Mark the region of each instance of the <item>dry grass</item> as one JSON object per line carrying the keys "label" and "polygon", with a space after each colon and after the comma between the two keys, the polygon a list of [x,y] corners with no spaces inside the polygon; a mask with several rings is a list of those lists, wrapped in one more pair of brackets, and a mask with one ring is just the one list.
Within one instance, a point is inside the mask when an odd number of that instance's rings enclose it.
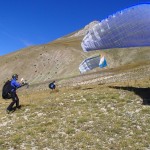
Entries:
{"label": "dry grass", "polygon": [[[0,149],[29,149],[72,150],[101,150],[99,149],[107,150],[112,149],[116,150],[121,149],[143,150],[150,149],[150,112],[149,105],[142,105],[142,99],[133,91],[111,88],[118,85],[121,87],[123,86],[128,87],[128,82],[122,83],[114,83],[110,85],[96,85],[98,84],[61,88],[54,91],[47,90],[43,91],[37,91],[31,92],[27,90],[19,92],[20,101],[23,106],[21,110],[18,110],[11,114],[6,114],[5,109],[9,103],[1,100],[0,119],[1,117],[0,126]],[[131,84],[135,87],[139,84],[145,87],[149,81],[148,79]]]}

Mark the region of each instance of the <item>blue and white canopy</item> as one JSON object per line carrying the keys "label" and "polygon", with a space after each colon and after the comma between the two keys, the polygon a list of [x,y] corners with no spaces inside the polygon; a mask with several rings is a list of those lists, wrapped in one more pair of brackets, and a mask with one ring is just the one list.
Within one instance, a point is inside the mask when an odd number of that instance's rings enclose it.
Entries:
{"label": "blue and white canopy", "polygon": [[80,73],[84,73],[98,67],[103,68],[107,66],[107,63],[105,57],[103,56],[98,55],[98,56],[88,58],[83,61],[79,66]]}
{"label": "blue and white canopy", "polygon": [[107,66],[107,62],[104,56],[103,55],[100,59],[99,66],[101,68],[103,68]]}
{"label": "blue and white canopy", "polygon": [[145,46],[150,46],[150,4],[141,4],[126,9],[116,13],[103,20],[95,25],[85,36],[81,44],[82,47],[85,52],[95,50],[100,50],[114,48],[138,47]]}

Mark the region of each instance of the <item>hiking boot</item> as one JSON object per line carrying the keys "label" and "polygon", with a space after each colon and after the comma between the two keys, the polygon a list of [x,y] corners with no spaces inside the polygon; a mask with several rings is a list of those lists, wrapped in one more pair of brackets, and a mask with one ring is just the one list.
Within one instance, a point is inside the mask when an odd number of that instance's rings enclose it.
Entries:
{"label": "hiking boot", "polygon": [[20,104],[17,108],[16,106],[16,109],[21,109],[21,105]]}
{"label": "hiking boot", "polygon": [[6,112],[8,114],[9,114],[13,111],[7,109]]}

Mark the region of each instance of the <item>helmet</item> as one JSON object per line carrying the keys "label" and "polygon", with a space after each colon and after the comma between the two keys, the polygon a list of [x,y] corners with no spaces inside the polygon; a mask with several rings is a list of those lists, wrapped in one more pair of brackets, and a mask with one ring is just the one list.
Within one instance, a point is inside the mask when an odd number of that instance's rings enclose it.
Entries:
{"label": "helmet", "polygon": [[14,79],[18,79],[18,75],[17,74],[13,74],[12,77]]}

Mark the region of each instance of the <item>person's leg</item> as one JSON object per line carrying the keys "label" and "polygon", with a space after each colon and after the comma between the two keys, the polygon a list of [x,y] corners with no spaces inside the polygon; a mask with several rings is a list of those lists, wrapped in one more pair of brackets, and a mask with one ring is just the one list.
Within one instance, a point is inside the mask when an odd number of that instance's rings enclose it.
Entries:
{"label": "person's leg", "polygon": [[19,101],[19,99],[16,93],[15,95],[16,107],[16,108],[20,108]]}
{"label": "person's leg", "polygon": [[7,108],[8,111],[12,111],[13,109],[13,105],[16,103],[15,94],[14,92],[11,93],[12,101],[10,104]]}

